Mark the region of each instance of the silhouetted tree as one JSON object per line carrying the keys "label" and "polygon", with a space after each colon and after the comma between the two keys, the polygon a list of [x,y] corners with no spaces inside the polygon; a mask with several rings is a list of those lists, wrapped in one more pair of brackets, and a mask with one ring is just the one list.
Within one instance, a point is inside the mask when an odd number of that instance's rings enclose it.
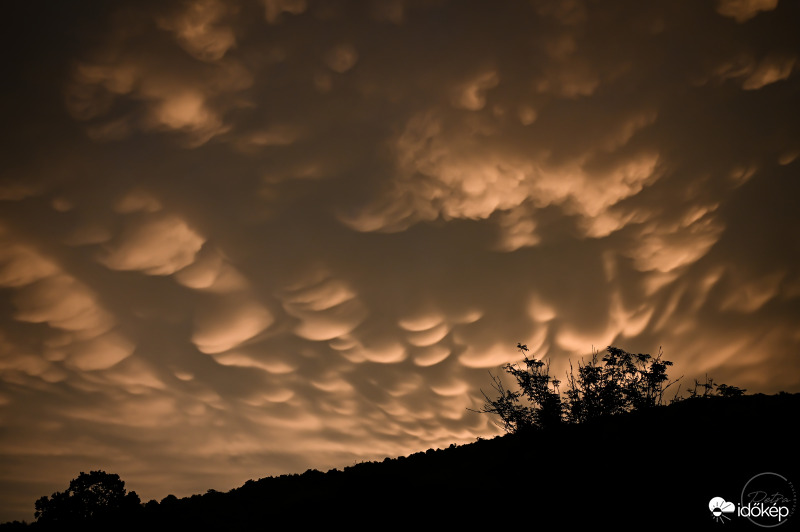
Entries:
{"label": "silhouetted tree", "polygon": [[57,525],[70,525],[99,523],[113,516],[116,519],[134,512],[140,508],[140,499],[134,491],[126,493],[124,483],[117,474],[111,474],[97,470],[87,474],[83,472],[75,479],[71,480],[67,491],[54,493],[49,497],[45,495],[35,502],[35,516],[37,523]]}

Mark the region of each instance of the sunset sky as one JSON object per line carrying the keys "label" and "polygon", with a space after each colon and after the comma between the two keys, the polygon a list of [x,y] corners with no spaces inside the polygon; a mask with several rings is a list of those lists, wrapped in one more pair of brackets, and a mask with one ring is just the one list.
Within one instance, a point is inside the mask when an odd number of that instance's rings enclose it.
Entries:
{"label": "sunset sky", "polygon": [[502,364],[519,360],[518,341],[552,362],[553,373],[562,378],[568,363],[611,344],[631,352],[663,353],[685,386],[706,375],[754,393],[800,392],[800,2],[789,0],[508,0],[188,0],[20,2],[3,17],[2,146],[0,153],[0,521],[32,519],[36,498],[65,488],[79,472],[100,469],[117,474],[144,500],[235,488],[251,478],[332,468],[501,434],[489,417],[472,412]]}

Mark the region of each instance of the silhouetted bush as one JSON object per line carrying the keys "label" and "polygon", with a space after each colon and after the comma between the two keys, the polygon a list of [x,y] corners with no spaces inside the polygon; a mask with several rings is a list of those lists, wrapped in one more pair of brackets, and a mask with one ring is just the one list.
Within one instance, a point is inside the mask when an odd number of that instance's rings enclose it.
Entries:
{"label": "silhouetted bush", "polygon": [[[596,351],[588,362],[579,362],[577,374],[571,364],[567,379],[568,388],[563,399],[559,391],[560,381],[550,376],[550,362],[528,358],[526,345],[518,343],[517,348],[524,354],[523,365],[507,364],[502,368],[514,377],[519,387],[518,391],[506,390],[499,378],[491,374],[493,387],[498,394],[497,398],[491,398],[481,391],[485,399],[483,408],[479,412],[499,415],[504,430],[514,433],[533,428],[546,428],[565,423],[579,423],[663,404],[665,390],[677,381],[668,381],[667,367],[672,365],[671,361],[663,360],[661,353],[654,357],[648,354],[633,354],[612,346],[607,347],[607,354],[600,359]],[[732,395],[738,388],[730,387],[722,391]]]}
{"label": "silhouetted bush", "polygon": [[672,361],[662,360],[662,352],[655,357],[648,354],[633,354],[609,345],[606,355],[599,361],[597,352],[593,353],[591,360],[587,363],[579,363],[577,378],[572,369],[568,375],[569,388],[566,394],[566,415],[568,421],[578,423],[635,410],[640,410],[663,404],[664,391],[676,381],[668,382],[667,367],[672,365]]}
{"label": "silhouetted bush", "polygon": [[[746,390],[734,386],[730,386],[726,384],[715,384],[713,380],[706,375],[704,383],[695,379],[693,388],[688,390],[688,398],[692,399],[697,398],[705,398],[715,396],[729,398],[742,396]],[[703,390],[700,392],[697,390]]]}

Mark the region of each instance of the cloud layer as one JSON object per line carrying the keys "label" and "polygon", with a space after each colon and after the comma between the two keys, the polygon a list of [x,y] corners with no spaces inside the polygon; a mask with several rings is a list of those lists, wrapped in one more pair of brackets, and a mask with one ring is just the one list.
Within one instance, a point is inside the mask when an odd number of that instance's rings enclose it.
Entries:
{"label": "cloud layer", "polygon": [[592,2],[561,0],[493,4],[410,0],[339,1],[261,0],[99,3],[86,13],[57,8],[20,17],[30,47],[9,66],[3,137],[8,148],[0,178],[0,455],[7,466],[0,477],[1,519],[31,519],[34,499],[62,488],[82,470],[103,469],[119,473],[144,499],[234,488],[250,478],[344,465],[498,434],[490,419],[471,412],[489,382],[487,371],[518,358],[513,346],[522,341],[562,375],[569,360],[611,344],[636,353],[662,350],[689,382],[704,375],[757,392],[800,391],[800,296],[798,192],[798,5],[778,0],[698,2]]}

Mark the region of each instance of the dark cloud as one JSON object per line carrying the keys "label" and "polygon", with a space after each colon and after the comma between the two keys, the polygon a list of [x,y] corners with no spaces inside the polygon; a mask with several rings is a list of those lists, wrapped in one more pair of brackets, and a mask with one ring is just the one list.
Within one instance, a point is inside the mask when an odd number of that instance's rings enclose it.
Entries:
{"label": "dark cloud", "polygon": [[5,46],[18,51],[4,77],[0,230],[0,454],[10,466],[0,479],[3,519],[30,519],[35,498],[59,489],[80,470],[115,470],[145,499],[235,487],[250,478],[392,456],[498,433],[489,419],[465,410],[477,404],[489,370],[518,357],[512,346],[521,341],[563,373],[568,359],[611,344],[635,352],[663,352],[689,380],[705,375],[758,392],[799,391],[797,318],[800,289],[796,171],[800,152],[797,63],[799,7],[791,2],[730,0],[717,2],[590,2],[563,0],[495,5],[438,1],[313,2],[300,0],[99,3],[67,9],[58,2],[13,18],[20,39]]}

